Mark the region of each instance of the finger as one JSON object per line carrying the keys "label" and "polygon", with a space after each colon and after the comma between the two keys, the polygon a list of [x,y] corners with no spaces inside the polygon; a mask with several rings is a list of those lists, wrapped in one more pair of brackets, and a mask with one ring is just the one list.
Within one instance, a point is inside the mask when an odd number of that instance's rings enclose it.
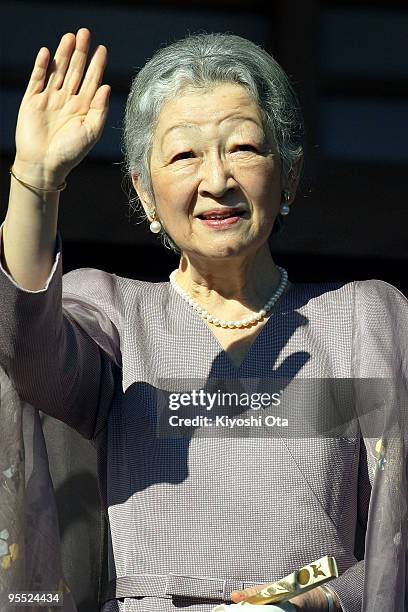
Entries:
{"label": "finger", "polygon": [[24,95],[29,95],[41,92],[43,89],[48,65],[50,57],[50,52],[46,47],[42,47],[38,52],[30,78]]}
{"label": "finger", "polygon": [[84,72],[89,49],[91,36],[90,31],[86,28],[80,28],[77,33],[76,38],[76,43],[74,51],[70,60],[68,68],[61,88],[71,94],[76,94],[80,85]]}
{"label": "finger", "polygon": [[99,45],[95,50],[89,65],[78,94],[84,97],[90,101],[93,99],[102,81],[103,76],[107,63],[107,48],[103,45]]}
{"label": "finger", "polygon": [[97,91],[92,101],[88,112],[83,123],[86,128],[93,136],[96,141],[100,138],[107,117],[109,105],[109,97],[111,89],[109,85],[102,85]]}
{"label": "finger", "polygon": [[243,600],[250,596],[254,595],[267,586],[266,584],[262,585],[259,585],[251,587],[248,588],[240,591],[235,591],[231,592],[231,599],[234,603],[238,603]]}
{"label": "finger", "polygon": [[50,71],[46,88],[46,90],[55,89],[59,89],[65,77],[66,72],[75,44],[75,35],[72,33],[65,33],[61,39],[50,67]]}

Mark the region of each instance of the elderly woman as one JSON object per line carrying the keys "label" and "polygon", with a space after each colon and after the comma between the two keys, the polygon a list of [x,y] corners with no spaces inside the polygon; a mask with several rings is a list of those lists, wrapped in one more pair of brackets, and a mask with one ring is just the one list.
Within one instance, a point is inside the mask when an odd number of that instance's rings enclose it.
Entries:
{"label": "elderly woman", "polygon": [[[126,107],[124,145],[128,173],[152,230],[181,255],[169,282],[151,283],[123,278],[94,269],[79,269],[62,276],[61,237],[57,229],[59,194],[65,187],[68,174],[82,160],[101,135],[107,117],[110,86],[101,84],[107,57],[106,47],[98,46],[85,73],[91,33],[83,28],[62,37],[50,71],[48,48],[40,48],[20,109],[16,134],[16,156],[11,171],[10,203],[1,233],[0,361],[24,400],[70,425],[97,445],[101,496],[110,520],[110,586],[102,612],[186,610],[204,612],[223,602],[238,602],[250,592],[243,589],[274,581],[327,554],[336,558],[340,575],[325,588],[318,587],[293,598],[286,610],[358,612],[368,602],[364,563],[355,556],[356,529],[367,525],[371,489],[381,450],[370,439],[350,436],[200,436],[200,426],[188,435],[157,435],[157,390],[186,379],[246,381],[283,377],[287,380],[386,377],[402,369],[408,326],[408,304],[401,292],[381,281],[303,285],[290,284],[286,271],[274,264],[268,241],[294,202],[302,164],[302,122],[296,98],[282,69],[269,54],[248,40],[229,34],[195,34],[159,50],[134,79]],[[400,324],[394,335],[380,319],[389,312]],[[323,420],[327,405],[321,392],[314,409]],[[391,610],[381,599],[381,576],[377,574],[378,610]],[[400,592],[391,608],[402,612]]]}

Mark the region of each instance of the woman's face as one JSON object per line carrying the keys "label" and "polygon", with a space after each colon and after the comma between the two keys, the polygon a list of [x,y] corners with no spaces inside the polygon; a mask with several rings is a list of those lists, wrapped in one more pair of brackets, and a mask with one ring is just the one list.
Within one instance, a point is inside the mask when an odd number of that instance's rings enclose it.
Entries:
{"label": "woman's face", "polygon": [[[151,160],[151,174],[157,216],[164,228],[184,254],[211,257],[225,257],[242,256],[260,248],[268,239],[282,200],[281,163],[275,146],[264,132],[258,107],[246,90],[239,85],[226,83],[205,91],[189,88],[180,95],[163,105],[155,131]],[[224,214],[224,219],[206,219],[211,211]],[[138,189],[137,178],[133,178],[134,187]],[[143,194],[139,193],[145,205]]]}

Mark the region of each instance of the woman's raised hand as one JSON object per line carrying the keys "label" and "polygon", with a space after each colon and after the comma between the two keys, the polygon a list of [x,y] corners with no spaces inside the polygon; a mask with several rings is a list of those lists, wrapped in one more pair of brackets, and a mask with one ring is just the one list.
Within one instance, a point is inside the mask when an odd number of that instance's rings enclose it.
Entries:
{"label": "woman's raised hand", "polygon": [[62,183],[71,170],[77,166],[100,138],[107,117],[110,86],[101,84],[107,61],[107,48],[100,44],[95,50],[84,76],[91,35],[87,28],[80,28],[76,34],[68,33],[62,36],[50,68],[50,51],[44,46],[38,52],[32,73],[19,110],[16,131],[16,156],[13,169],[27,180],[33,177],[38,181],[40,176],[45,186]]}

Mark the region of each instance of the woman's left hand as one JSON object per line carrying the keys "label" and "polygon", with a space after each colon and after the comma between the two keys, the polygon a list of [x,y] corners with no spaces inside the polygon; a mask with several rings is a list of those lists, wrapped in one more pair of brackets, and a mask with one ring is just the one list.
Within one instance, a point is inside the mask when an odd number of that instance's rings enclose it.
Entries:
{"label": "woman's left hand", "polygon": [[[328,608],[328,604],[326,596],[322,589],[318,588],[315,588],[289,600],[295,607],[297,611],[310,612],[327,612]],[[235,591],[231,593],[231,599],[234,603],[238,603],[244,599],[254,594],[267,586],[267,584],[259,585],[239,591]],[[342,609],[334,595],[334,612],[342,612]]]}

